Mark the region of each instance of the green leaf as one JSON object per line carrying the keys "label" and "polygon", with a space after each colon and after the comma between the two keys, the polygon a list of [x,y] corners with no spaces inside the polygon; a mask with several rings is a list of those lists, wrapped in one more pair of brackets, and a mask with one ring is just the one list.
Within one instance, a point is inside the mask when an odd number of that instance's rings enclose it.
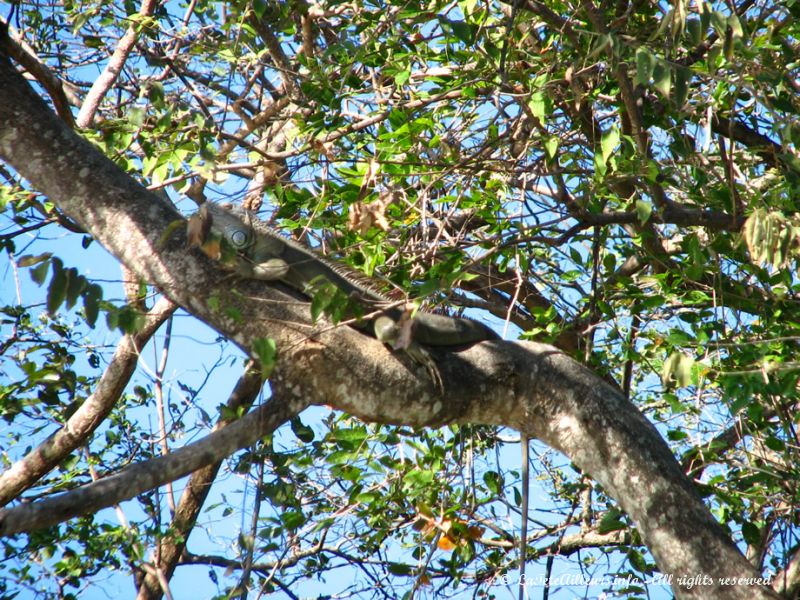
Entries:
{"label": "green leaf", "polygon": [[411,490],[428,489],[434,480],[436,475],[433,471],[425,469],[417,469],[410,471],[403,476],[404,487]]}
{"label": "green leaf", "polygon": [[593,161],[595,170],[598,177],[603,178],[607,171],[606,163],[604,162],[600,153],[595,153]]}
{"label": "green leaf", "polygon": [[639,552],[633,549],[629,549],[627,555],[628,560],[633,568],[642,573],[649,573],[651,570],[648,564],[643,555]]}
{"label": "green leaf", "polygon": [[602,160],[603,164],[607,164],[608,160],[612,153],[616,148],[620,140],[620,130],[616,127],[612,127],[611,129],[603,133],[601,140],[601,146]]}
{"label": "green leaf", "polygon": [[464,15],[471,16],[475,10],[477,4],[477,0],[459,0],[458,5]]}
{"label": "green leaf", "polygon": [[101,286],[97,284],[88,285],[83,294],[84,311],[87,324],[92,328],[94,328],[99,312],[100,307],[100,303],[103,297],[103,291]]}
{"label": "green leaf", "polygon": [[559,141],[558,137],[554,136],[550,136],[545,139],[543,144],[548,159],[552,160],[556,158],[559,146]]}
{"label": "green leaf", "polygon": [[104,48],[106,43],[104,39],[98,36],[86,35],[82,36],[83,44],[90,48]]}
{"label": "green leaf", "polygon": [[36,283],[41,286],[46,279],[47,275],[50,265],[49,261],[45,261],[36,266],[35,268],[31,269],[30,273],[32,280]]}
{"label": "green leaf", "polygon": [[140,311],[132,306],[126,305],[115,312],[114,325],[126,334],[133,334],[140,330],[144,322],[144,317]]}
{"label": "green leaf", "polygon": [[328,463],[334,465],[346,465],[359,459],[359,457],[356,453],[348,451],[335,451],[330,453],[324,458]]}
{"label": "green leaf", "polygon": [[647,86],[653,76],[654,69],[656,64],[656,59],[645,47],[639,47],[636,52],[636,74],[634,80],[634,85],[640,85]]}
{"label": "green leaf", "polygon": [[65,270],[67,275],[66,302],[66,306],[68,310],[73,308],[78,299],[82,294],[88,283],[85,277],[79,274],[76,268],[70,268]]}
{"label": "green leaf", "polygon": [[463,42],[467,45],[473,45],[475,38],[475,28],[474,26],[463,21],[448,21],[454,34]]}
{"label": "green leaf", "polygon": [[277,348],[274,340],[270,338],[258,338],[253,341],[252,348],[254,356],[260,363],[261,367],[261,373],[262,379],[266,380],[270,375],[274,368],[277,355]]}
{"label": "green leaf", "polygon": [[394,79],[397,86],[403,86],[409,79],[411,74],[410,70],[404,70],[395,74]]}
{"label": "green leaf", "polygon": [[389,562],[387,568],[390,574],[401,576],[410,576],[413,572],[413,568],[409,565],[397,562]]}
{"label": "green leaf", "polygon": [[611,34],[605,33],[597,35],[593,48],[589,54],[589,58],[593,58],[600,55],[607,50],[612,50],[614,45],[614,39]]}
{"label": "green leaf", "polygon": [[666,97],[670,97],[671,85],[672,70],[668,64],[662,60],[658,60],[654,68],[653,74],[654,86],[656,90]]}
{"label": "green leaf", "polygon": [[681,441],[686,439],[690,436],[685,431],[672,429],[667,431],[667,438],[671,441]]}
{"label": "green leaf", "polygon": [[701,35],[705,35],[710,25],[711,21],[711,15],[712,11],[710,5],[704,2],[701,8],[700,13],[700,23]]}
{"label": "green leaf", "polygon": [[700,19],[695,18],[691,18],[686,20],[686,25],[689,41],[696,46],[702,41],[703,31],[703,27]]}
{"label": "green leaf", "polygon": [[337,442],[346,442],[353,448],[361,445],[368,438],[368,433],[365,427],[359,426],[343,428],[334,430],[333,435]]}
{"label": "green leaf", "polygon": [[661,19],[658,26],[651,34],[649,40],[651,41],[663,39],[667,35],[667,31],[673,24],[675,17],[675,8],[670,8]]}
{"label": "green leaf", "polygon": [[546,98],[544,92],[540,91],[532,93],[528,101],[528,105],[533,115],[541,121],[545,119],[547,113],[546,110]]}
{"label": "green leaf", "polygon": [[162,83],[157,81],[151,81],[148,86],[147,92],[148,98],[153,105],[158,108],[164,108],[165,104],[164,102],[165,96],[164,88]]}
{"label": "green leaf", "polygon": [[627,523],[621,519],[621,512],[615,509],[610,509],[601,519],[598,525],[598,533],[603,534],[609,533],[613,531],[622,530],[628,527]]}
{"label": "green leaf", "polygon": [[743,538],[746,543],[750,545],[756,546],[761,543],[761,532],[759,527],[750,521],[744,521],[741,528]]}
{"label": "green leaf", "polygon": [[267,4],[266,0],[253,0],[252,3],[253,12],[258,19],[262,18],[267,8]]}
{"label": "green leaf", "polygon": [[744,35],[744,31],[741,24],[740,20],[736,14],[730,14],[727,18],[727,25],[730,30],[734,40],[741,39]]}
{"label": "green leaf", "polygon": [[640,223],[642,224],[646,223],[649,219],[652,213],[652,206],[649,202],[642,200],[637,200],[635,204],[635,210]]}
{"label": "green leaf", "polygon": [[666,385],[672,380],[676,381],[678,386],[683,387],[690,385],[693,381],[693,367],[695,363],[693,358],[680,352],[673,352],[664,363],[662,371],[662,382]]}
{"label": "green leaf", "polygon": [[285,528],[291,530],[296,530],[305,524],[306,518],[302,511],[294,510],[286,510],[281,514],[280,519]]}
{"label": "green leaf", "polygon": [[304,424],[299,417],[291,418],[290,424],[292,431],[299,440],[305,443],[309,443],[314,440],[315,435],[313,429],[312,429]]}
{"label": "green leaf", "polygon": [[310,310],[312,321],[316,322],[326,311],[328,307],[332,304],[337,292],[337,288],[331,284],[327,280],[321,284],[314,284],[314,288],[312,298]]}
{"label": "green leaf", "polygon": [[684,67],[678,67],[675,71],[675,80],[673,88],[673,101],[677,109],[682,109],[687,100],[689,87],[688,85],[691,78],[691,71]]}
{"label": "green leaf", "polygon": [[229,318],[238,323],[242,321],[242,314],[240,309],[234,306],[226,306],[224,310],[225,316]]}
{"label": "green leaf", "polygon": [[783,440],[774,436],[775,435],[769,435],[763,440],[766,447],[776,452],[783,452],[786,450],[786,446]]}
{"label": "green leaf", "polygon": [[727,16],[721,12],[716,10],[712,11],[710,17],[711,23],[717,34],[721,38],[725,37],[728,25]]}
{"label": "green leaf", "polygon": [[17,262],[18,266],[24,268],[33,266],[49,260],[52,255],[52,253],[47,252],[42,254],[34,256],[32,255],[25,255],[19,258]]}
{"label": "green leaf", "polygon": [[483,480],[487,487],[493,494],[497,495],[501,492],[503,485],[503,479],[502,475],[497,472],[493,471],[487,471],[483,476]]}
{"label": "green leaf", "polygon": [[64,270],[62,261],[57,258],[53,258],[51,262],[53,272],[48,290],[46,302],[47,312],[52,316],[54,315],[63,302],[66,296],[67,279],[67,275]]}

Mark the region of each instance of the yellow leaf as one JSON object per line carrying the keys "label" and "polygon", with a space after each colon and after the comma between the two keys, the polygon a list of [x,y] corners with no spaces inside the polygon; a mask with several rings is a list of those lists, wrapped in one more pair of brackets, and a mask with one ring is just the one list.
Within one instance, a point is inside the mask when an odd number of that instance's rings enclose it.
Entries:
{"label": "yellow leaf", "polygon": [[447,535],[441,535],[437,543],[438,548],[444,551],[451,551],[455,549],[456,545]]}

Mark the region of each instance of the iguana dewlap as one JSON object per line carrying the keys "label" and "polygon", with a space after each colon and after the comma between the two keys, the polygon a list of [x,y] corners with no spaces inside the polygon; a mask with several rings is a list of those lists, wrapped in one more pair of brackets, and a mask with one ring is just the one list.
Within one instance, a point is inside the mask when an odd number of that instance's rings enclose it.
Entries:
{"label": "iguana dewlap", "polygon": [[410,312],[372,287],[364,275],[322,256],[315,251],[280,235],[248,211],[238,208],[229,208],[207,202],[207,210],[211,220],[211,231],[221,236],[244,259],[238,269],[244,276],[267,281],[280,281],[296,291],[310,297],[321,281],[329,282],[359,306],[362,315],[380,313],[366,323],[360,322],[355,325],[364,330],[368,324],[376,338],[396,348],[411,349],[412,345],[459,348],[500,337],[492,330],[476,320],[417,311],[412,317]]}

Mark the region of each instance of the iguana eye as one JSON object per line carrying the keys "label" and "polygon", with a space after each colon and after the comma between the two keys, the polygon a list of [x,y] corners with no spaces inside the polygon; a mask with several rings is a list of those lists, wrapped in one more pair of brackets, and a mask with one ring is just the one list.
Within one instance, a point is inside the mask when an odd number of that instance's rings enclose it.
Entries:
{"label": "iguana eye", "polygon": [[248,241],[248,237],[246,232],[239,230],[231,232],[230,241],[233,246],[237,248],[242,248],[246,246]]}

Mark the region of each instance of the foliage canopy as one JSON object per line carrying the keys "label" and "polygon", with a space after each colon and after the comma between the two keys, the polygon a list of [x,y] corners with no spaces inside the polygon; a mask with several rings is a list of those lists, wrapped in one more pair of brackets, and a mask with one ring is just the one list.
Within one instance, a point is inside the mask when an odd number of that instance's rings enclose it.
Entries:
{"label": "foliage canopy", "polygon": [[[241,202],[277,226],[430,304],[487,319],[512,336],[552,343],[617,385],[662,431],[720,520],[763,573],[782,573],[796,557],[798,500],[797,363],[800,292],[797,275],[800,115],[799,5],[787,2],[611,2],[536,0],[521,2],[212,1],[16,3],[6,48],[61,117],[151,189],[162,190],[188,215],[204,199]],[[351,417],[317,411],[226,463],[206,509],[207,551],[185,553],[185,565],[204,564],[221,597],[245,586],[264,591],[320,589],[307,581],[332,581],[343,564],[358,574],[334,592],[366,597],[421,592],[490,594],[515,569],[521,490],[513,432],[473,426],[425,430],[366,425]],[[156,291],[122,273],[125,292],[96,272],[101,250],[10,168],[0,168],[4,267],[0,383],[4,468],[19,460],[68,419],[94,391],[121,333],[144,344],[162,326],[154,344],[165,357],[122,382],[123,393],[98,430],[92,431],[50,471],[8,496],[2,502],[51,495],[167,451],[244,411],[254,398],[218,409],[220,381],[230,380],[235,350],[208,333],[212,351],[199,353],[183,340],[198,324],[154,310]],[[0,598],[24,588],[73,596],[114,570],[129,568],[138,584],[152,576],[153,548],[189,534],[171,490],[149,492],[115,518],[86,517],[4,543]],[[529,561],[553,552],[564,567],[647,578],[656,566],[613,501],[559,456],[537,445]],[[796,573],[784,580],[787,596],[800,586]],[[643,587],[632,583],[619,594],[640,597]]]}

